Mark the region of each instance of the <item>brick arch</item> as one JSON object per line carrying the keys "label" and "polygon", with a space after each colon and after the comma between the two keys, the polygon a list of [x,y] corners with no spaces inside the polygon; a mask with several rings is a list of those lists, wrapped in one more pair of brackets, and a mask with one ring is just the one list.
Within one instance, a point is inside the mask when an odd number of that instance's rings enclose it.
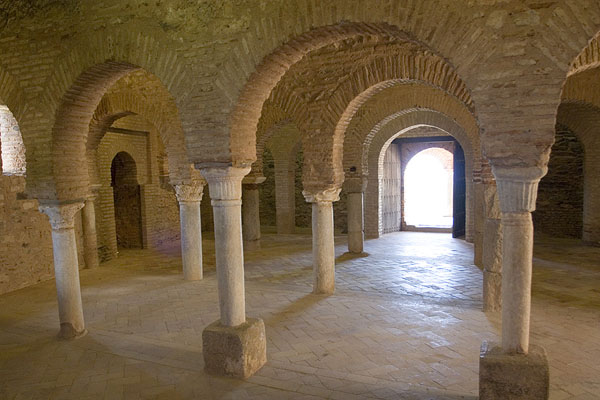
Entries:
{"label": "brick arch", "polygon": [[38,136],[45,137],[45,129],[51,130],[51,135],[47,140],[47,146],[38,146],[33,171],[33,187],[31,191],[42,200],[72,201],[84,198],[87,189],[88,181],[85,160],[85,139],[90,121],[97,106],[107,89],[123,76],[137,69],[143,69],[158,77],[169,91],[178,104],[185,101],[185,93],[190,91],[189,84],[186,79],[187,70],[173,49],[177,47],[172,42],[140,31],[116,30],[79,37],[69,47],[69,52],[61,56],[45,86],[44,92],[40,95],[42,104],[46,105],[46,112],[52,117],[51,127],[39,126]]}
{"label": "brick arch", "polygon": [[170,180],[172,185],[181,184],[189,184],[191,180],[191,165],[188,159],[185,144],[185,137],[174,104],[172,109],[165,111],[163,104],[150,103],[133,93],[123,92],[111,92],[103,97],[94,114],[90,123],[86,147],[86,151],[89,155],[95,151],[106,131],[116,120],[129,115],[136,114],[141,116],[156,128],[167,153]]}
{"label": "brick arch", "polygon": [[338,24],[318,27],[302,34],[282,45],[265,58],[257,67],[255,72],[251,75],[239,95],[230,120],[230,143],[232,154],[238,154],[239,162],[253,162],[253,155],[243,146],[252,145],[255,137],[255,132],[261,113],[263,105],[275,88],[280,80],[293,65],[299,62],[309,53],[324,47],[341,41],[363,37],[384,37],[404,42],[409,42],[419,46],[427,53],[434,54],[431,50],[394,26],[383,23],[377,24],[355,23],[340,23]]}
{"label": "brick arch", "polygon": [[8,72],[4,68],[0,67],[0,104],[7,106],[20,126],[27,113],[29,108],[23,92],[19,87],[17,80]]}
{"label": "brick arch", "polygon": [[[134,171],[136,180],[135,184],[143,185],[147,183],[147,174],[145,170],[147,168],[142,168],[145,164],[142,160],[138,159],[134,148],[127,144],[121,144],[118,146],[116,146],[111,149],[112,151],[107,155],[107,159],[111,160],[111,168],[113,160],[120,154],[124,154],[132,160],[133,162],[132,166],[135,167]],[[111,169],[108,169],[108,171],[104,171],[100,177],[103,185],[110,187],[111,185]]]}
{"label": "brick arch", "polygon": [[[132,154],[126,151],[118,151],[111,159],[111,179],[114,178],[114,181],[111,180],[111,185],[115,187],[118,183],[116,182],[117,178],[125,180],[126,184],[133,184],[138,185],[140,181],[139,180],[137,162]],[[118,156],[122,161],[123,159],[125,165],[124,176],[120,177],[115,174],[113,177],[113,165]]]}
{"label": "brick arch", "polygon": [[[345,130],[356,112],[369,98],[391,87],[409,82],[415,82],[440,88],[456,98],[473,113],[473,103],[467,86],[447,61],[412,41],[407,45],[403,42],[389,44],[395,51],[390,50],[367,63],[356,66],[348,76],[339,77],[335,90],[328,96],[328,89],[318,94],[317,99],[302,93],[292,85],[294,81],[291,77],[279,83],[269,99],[270,103],[276,104],[286,113],[294,119],[303,132],[307,132],[305,151],[305,164],[303,177],[304,187],[308,190],[320,191],[324,189],[340,187],[343,181],[342,159]],[[303,72],[310,69],[310,64],[320,65],[320,54],[312,58],[308,57],[297,64],[305,63],[301,69],[295,65],[290,73]],[[347,61],[343,53],[339,58],[340,63]],[[374,46],[377,42],[368,43]],[[337,73],[333,70],[330,75]],[[326,52],[324,57],[330,56]],[[389,51],[393,56],[387,55]]]}
{"label": "brick arch", "polygon": [[262,113],[258,124],[256,135],[256,160],[252,165],[250,175],[262,176],[263,172],[263,159],[264,151],[270,139],[279,132],[281,128],[293,123],[292,119],[281,108],[269,102],[265,106],[265,112]]}
{"label": "brick arch", "polygon": [[[407,160],[403,160],[407,166],[416,156],[428,150],[433,149],[437,149],[442,150],[449,155],[444,154],[445,161],[440,159],[440,162],[450,163],[452,154],[447,147],[441,144],[435,143],[426,143],[428,144],[421,147],[418,151],[410,155]],[[427,126],[426,124],[421,126]],[[446,166],[443,167],[447,169]]]}
{"label": "brick arch", "polygon": [[600,32],[592,38],[587,45],[575,59],[571,64],[568,71],[567,76],[568,77],[590,69],[600,67]]}
{"label": "brick arch", "polygon": [[584,151],[584,188],[583,211],[583,240],[592,243],[600,243],[600,185],[598,181],[598,175],[600,171],[600,107],[580,101],[563,101],[558,110],[557,123],[566,127],[576,135],[583,145]]}
{"label": "brick arch", "polygon": [[417,108],[404,110],[388,116],[373,128],[369,135],[370,141],[366,139],[363,156],[371,172],[368,176],[365,197],[365,234],[370,237],[379,237],[382,232],[382,227],[379,195],[380,191],[379,181],[381,174],[381,168],[385,152],[394,139],[416,127],[423,126],[435,127],[455,138],[461,146],[465,154],[466,188],[466,240],[471,241],[474,234],[475,200],[473,184],[474,161],[480,149],[474,148],[471,139],[465,130],[451,117],[435,110]]}
{"label": "brick arch", "polygon": [[[446,115],[463,128],[467,136],[463,139],[473,151],[473,162],[475,168],[479,168],[481,157],[479,129],[476,118],[462,102],[441,89],[428,85],[413,82],[400,84],[386,89],[373,96],[359,108],[345,130],[343,164],[345,179],[360,178],[369,174],[368,153],[369,147],[381,128],[398,116],[416,109],[431,110]],[[350,171],[350,167],[356,167],[354,172]]]}
{"label": "brick arch", "polygon": [[[26,147],[24,141],[23,129],[27,127],[27,123],[23,123],[27,113],[28,105],[21,90],[19,88],[18,83],[13,76],[2,68],[0,68],[0,128],[2,128],[3,136],[11,142],[11,149],[7,151],[7,143],[2,144],[2,140],[0,138],[0,174],[8,174],[25,175],[26,171]],[[8,166],[3,164],[2,157],[12,162],[13,165]]]}

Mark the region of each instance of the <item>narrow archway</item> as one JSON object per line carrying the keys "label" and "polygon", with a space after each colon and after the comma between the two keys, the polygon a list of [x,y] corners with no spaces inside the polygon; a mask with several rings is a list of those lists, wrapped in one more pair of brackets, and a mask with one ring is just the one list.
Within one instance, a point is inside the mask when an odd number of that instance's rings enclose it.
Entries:
{"label": "narrow archway", "polygon": [[125,152],[119,152],[113,159],[111,165],[111,186],[113,187],[115,220],[117,241],[118,248],[143,248],[141,203],[140,186],[137,179],[137,170],[135,161],[132,156]]}

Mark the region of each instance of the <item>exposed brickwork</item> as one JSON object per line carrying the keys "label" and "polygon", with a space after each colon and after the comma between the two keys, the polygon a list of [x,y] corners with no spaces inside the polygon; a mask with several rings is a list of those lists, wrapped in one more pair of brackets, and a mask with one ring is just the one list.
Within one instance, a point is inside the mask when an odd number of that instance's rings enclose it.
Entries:
{"label": "exposed brickwork", "polygon": [[598,151],[600,144],[600,139],[597,134],[600,123],[600,108],[588,103],[568,101],[563,101],[559,109],[557,119],[560,125],[567,127],[583,145],[584,155],[584,167],[583,222],[583,239],[589,242],[600,243],[600,183],[597,178],[597,172],[600,167],[600,155]]}
{"label": "exposed brickwork", "polygon": [[5,175],[17,175],[24,176],[26,171],[25,149],[18,124],[8,107],[0,105],[0,147],[1,151],[0,164],[0,172]]}
{"label": "exposed brickwork", "polygon": [[582,144],[573,133],[563,126],[557,124],[556,139],[552,149],[548,169],[548,173],[539,184],[536,210],[533,214],[534,226],[537,232],[541,232],[557,237],[574,237],[581,238],[583,222],[584,162],[584,150]]}
{"label": "exposed brickwork", "polygon": [[[363,159],[367,160],[369,167],[368,181],[365,199],[365,234],[369,237],[378,237],[382,232],[382,222],[379,205],[380,187],[379,178],[381,174],[384,152],[392,141],[397,137],[411,131],[411,128],[423,126],[433,126],[456,138],[465,152],[466,176],[473,176],[474,167],[473,156],[473,151],[466,134],[461,126],[458,126],[454,120],[443,114],[425,109],[410,110],[410,109],[391,116],[373,127],[371,135],[374,139],[369,145],[365,146]],[[466,241],[472,241],[474,236],[474,221],[476,216],[475,199],[473,191],[474,179],[467,179],[466,190]],[[431,135],[430,130],[425,130],[425,135]]]}
{"label": "exposed brickwork", "polygon": [[138,116],[122,117],[112,125],[116,128],[126,129],[141,132],[135,135],[113,132],[106,132],[97,148],[97,168],[99,172],[99,181],[100,185],[97,203],[98,242],[102,259],[109,259],[115,257],[118,251],[117,240],[117,233],[115,229],[114,189],[111,185],[111,164],[116,155],[121,152],[125,152],[131,156],[135,162],[137,173],[137,182],[140,186],[141,214],[143,247],[149,247],[157,249],[170,248],[179,240],[179,211],[174,191],[171,186],[164,187],[160,182],[157,153],[160,147],[160,140],[155,128],[143,118]]}
{"label": "exposed brickwork", "polygon": [[[54,277],[53,254],[50,225],[46,216],[38,211],[38,201],[34,199],[27,199],[24,194],[25,188],[25,176],[0,176],[0,294],[23,288]],[[81,221],[80,213],[76,215],[75,222],[76,237],[78,246],[79,267],[84,268]]]}

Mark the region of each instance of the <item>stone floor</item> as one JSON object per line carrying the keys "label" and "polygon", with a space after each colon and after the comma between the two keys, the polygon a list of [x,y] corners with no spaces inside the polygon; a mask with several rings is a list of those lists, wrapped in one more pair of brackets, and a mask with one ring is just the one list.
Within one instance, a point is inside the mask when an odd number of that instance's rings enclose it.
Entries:
{"label": "stone floor", "polygon": [[[120,258],[81,273],[84,309],[89,335],[73,342],[57,341],[57,307],[53,280],[0,297],[0,399],[135,399],[139,398],[174,399],[472,399],[477,397],[479,346],[483,340],[498,340],[499,315],[481,313],[481,271],[472,264],[472,246],[448,235],[404,232],[365,242],[366,254],[356,257],[345,254],[345,237],[336,237],[337,273],[337,293],[330,297],[311,295],[311,241],[309,235],[265,235],[261,250],[246,253],[247,315],[264,318],[267,328],[269,363],[247,381],[210,377],[203,372],[201,333],[205,326],[218,318],[213,242],[205,239],[205,280],[187,283],[181,279],[179,258],[167,249],[162,254],[148,250],[124,251]],[[544,239],[536,243],[532,314],[532,341],[544,345],[550,358],[552,399],[599,399],[600,391],[600,248],[584,247],[573,241]]]}

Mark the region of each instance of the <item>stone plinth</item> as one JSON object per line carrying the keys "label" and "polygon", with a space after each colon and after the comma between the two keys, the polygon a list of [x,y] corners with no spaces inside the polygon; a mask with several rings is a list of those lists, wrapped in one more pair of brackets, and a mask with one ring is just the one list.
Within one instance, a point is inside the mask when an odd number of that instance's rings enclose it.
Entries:
{"label": "stone plinth", "polygon": [[481,400],[526,400],[549,399],[549,367],[546,352],[541,346],[530,345],[528,354],[511,354],[503,353],[501,347],[493,343],[483,342],[481,347],[479,373],[479,395]]}
{"label": "stone plinth", "polygon": [[264,322],[260,319],[247,318],[246,322],[234,327],[223,326],[218,320],[204,329],[203,334],[203,352],[206,372],[216,375],[229,376],[239,378],[248,378],[261,368],[266,362],[266,339]]}

